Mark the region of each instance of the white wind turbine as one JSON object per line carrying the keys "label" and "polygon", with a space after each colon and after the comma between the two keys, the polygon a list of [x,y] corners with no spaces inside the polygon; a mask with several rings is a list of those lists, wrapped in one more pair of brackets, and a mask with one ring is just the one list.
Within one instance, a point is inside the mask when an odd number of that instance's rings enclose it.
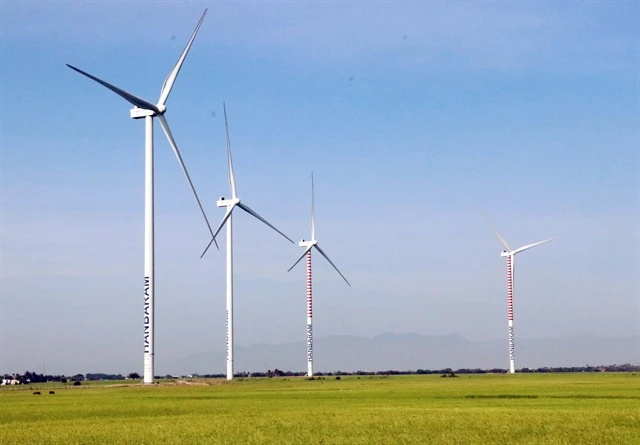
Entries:
{"label": "white wind turbine", "polygon": [[201,259],[205,254],[226,222],[227,234],[226,250],[227,254],[226,297],[226,325],[227,331],[226,335],[227,351],[227,380],[232,380],[234,372],[233,359],[233,351],[234,347],[233,336],[233,262],[232,231],[232,213],[235,208],[238,207],[256,218],[277,232],[292,243],[295,243],[291,239],[246,205],[242,203],[237,194],[232,162],[231,148],[226,110],[226,106],[223,102],[227,147],[229,178],[229,183],[231,191],[231,199],[226,200],[223,196],[217,202],[217,207],[226,207],[226,212],[221,222],[213,234],[212,239],[207,246],[201,256]]}
{"label": "white wind turbine", "polygon": [[165,105],[180,70],[208,10],[205,9],[187,44],[175,65],[164,82],[157,105],[151,103],[68,64],[68,67],[104,86],[126,100],[135,107],[129,111],[132,119],[145,119],[145,202],[144,289],[144,332],[143,336],[144,364],[144,383],[153,383],[154,375],[154,296],[155,292],[154,267],[154,163],[153,140],[153,118],[157,117],[184,173],[211,234],[213,233],[203,208],[164,115],[167,109]]}
{"label": "white wind turbine", "polygon": [[479,206],[478,207],[480,212],[489,224],[492,230],[505,248],[500,255],[507,258],[507,295],[508,311],[509,351],[510,373],[515,373],[515,358],[514,335],[514,322],[513,299],[514,260],[515,255],[519,253],[547,242],[552,241],[555,237],[531,244],[526,245],[516,249],[511,249],[505,240],[498,232],[493,224]]}
{"label": "white wind turbine", "polygon": [[348,281],[320,247],[315,237],[315,205],[314,190],[313,171],[311,177],[312,200],[311,211],[311,239],[308,241],[302,240],[299,244],[300,248],[304,246],[305,250],[298,260],[289,268],[288,273],[306,256],[306,273],[307,295],[306,303],[307,325],[307,354],[308,376],[313,376],[313,353],[312,298],[312,278],[311,255],[311,250],[314,248],[327,260],[350,287],[352,287]]}

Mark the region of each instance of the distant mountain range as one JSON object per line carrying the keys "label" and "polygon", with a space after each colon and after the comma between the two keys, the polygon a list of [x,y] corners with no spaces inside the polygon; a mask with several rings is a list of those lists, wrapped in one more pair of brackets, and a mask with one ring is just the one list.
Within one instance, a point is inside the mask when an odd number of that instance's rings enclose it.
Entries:
{"label": "distant mountain range", "polygon": [[[507,340],[472,341],[456,335],[432,336],[413,334],[392,334],[388,333],[369,338],[345,335],[316,338],[314,342],[314,370],[321,372],[336,371],[357,371],[476,368],[508,368]],[[604,365],[629,363],[640,364],[640,336],[613,338],[601,338],[590,335],[581,335],[576,337],[553,339],[519,339],[516,344],[516,363],[518,368],[527,367]],[[277,368],[286,371],[306,371],[306,342],[273,345],[261,344],[235,348],[235,371],[264,371]],[[173,363],[169,373],[224,373],[226,352],[220,351],[189,355]]]}

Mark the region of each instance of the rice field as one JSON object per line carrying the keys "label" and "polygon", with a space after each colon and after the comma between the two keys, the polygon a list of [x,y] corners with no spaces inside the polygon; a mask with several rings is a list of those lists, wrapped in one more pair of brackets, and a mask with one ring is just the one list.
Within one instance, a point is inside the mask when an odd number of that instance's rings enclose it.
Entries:
{"label": "rice field", "polygon": [[[248,379],[227,382],[223,380],[197,380],[161,383],[151,386],[103,384],[96,386],[65,387],[37,386],[42,395],[33,395],[35,388],[7,388],[0,391],[0,436],[2,444],[389,444],[640,444],[640,373],[581,373],[573,374],[464,375],[455,378],[441,378],[437,375],[405,376],[328,377],[312,380],[300,378]],[[56,395],[47,394],[52,388]]]}

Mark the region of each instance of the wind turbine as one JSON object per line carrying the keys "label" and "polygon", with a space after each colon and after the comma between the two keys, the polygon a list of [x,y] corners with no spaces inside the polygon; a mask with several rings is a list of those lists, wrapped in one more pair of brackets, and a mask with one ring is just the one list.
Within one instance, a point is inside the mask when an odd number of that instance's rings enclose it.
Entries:
{"label": "wind turbine", "polygon": [[226,296],[226,325],[227,331],[226,335],[227,351],[227,380],[233,380],[233,351],[234,347],[233,338],[233,281],[232,212],[237,207],[243,210],[262,222],[274,230],[292,243],[295,243],[291,239],[246,205],[242,203],[237,194],[232,162],[231,148],[226,110],[226,106],[223,102],[226,135],[229,178],[229,183],[231,191],[231,199],[226,200],[223,196],[217,202],[217,207],[226,207],[226,212],[221,222],[212,236],[212,239],[207,246],[201,256],[201,258],[205,255],[217,235],[225,224],[227,236],[226,249],[227,253]]}
{"label": "wind turbine", "polygon": [[514,258],[516,254],[550,241],[556,238],[555,237],[534,243],[526,245],[516,249],[511,249],[507,243],[497,230],[491,221],[478,205],[479,211],[487,221],[494,233],[500,241],[504,248],[500,255],[507,258],[507,292],[508,314],[509,349],[510,373],[515,373],[515,358],[514,335],[513,290],[514,268]]}
{"label": "wind turbine", "polygon": [[153,383],[154,375],[154,296],[155,292],[154,261],[154,167],[153,136],[153,118],[157,117],[174,152],[195,198],[211,234],[213,233],[203,208],[164,115],[167,110],[166,103],[180,70],[206,14],[206,8],[180,57],[163,84],[157,105],[152,103],[104,81],[67,63],[68,67],[102,85],[122,97],[135,107],[129,111],[132,119],[145,119],[145,185],[144,286],[144,330],[143,339],[144,361],[144,383]]}
{"label": "wind turbine", "polygon": [[306,272],[307,294],[306,306],[307,318],[307,354],[308,376],[313,376],[313,337],[312,298],[312,278],[311,255],[311,250],[314,248],[325,258],[351,288],[350,284],[344,276],[326,254],[320,247],[315,237],[315,207],[314,188],[313,171],[311,177],[312,200],[311,209],[311,239],[308,241],[302,240],[299,244],[300,248],[304,246],[305,250],[298,260],[289,268],[288,273],[306,256]]}

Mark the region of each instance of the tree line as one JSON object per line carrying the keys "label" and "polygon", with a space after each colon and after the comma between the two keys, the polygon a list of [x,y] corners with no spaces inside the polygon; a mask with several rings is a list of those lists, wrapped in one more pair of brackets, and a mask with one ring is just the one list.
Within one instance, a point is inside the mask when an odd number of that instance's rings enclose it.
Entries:
{"label": "tree line", "polygon": [[[347,372],[343,371],[325,372],[316,372],[313,376],[322,377],[340,376],[409,375],[438,374],[442,375],[461,374],[506,374],[508,370],[500,368],[485,369],[475,368],[464,368],[458,369],[445,368],[441,369],[393,370]],[[69,376],[61,375],[45,375],[27,371],[22,374],[4,374],[2,378],[6,381],[15,380],[22,384],[35,383],[58,382],[62,383],[73,382],[109,380],[126,380],[122,374],[95,373],[77,374]],[[640,372],[640,365],[620,364],[594,366],[590,365],[578,367],[554,367],[522,368],[515,371],[519,373],[566,373],[589,372]],[[239,378],[306,377],[306,372],[284,371],[277,369],[264,372],[238,372],[233,375]],[[202,374],[194,373],[187,376],[181,376],[181,378],[224,378],[226,374]],[[127,375],[126,379],[138,380],[142,377],[135,371]],[[155,379],[173,379],[178,377],[170,375],[155,376]]]}
{"label": "tree line", "polygon": [[94,373],[80,374],[70,375],[72,376],[61,375],[39,374],[35,372],[26,371],[22,374],[12,374],[14,375],[4,374],[2,377],[3,381],[12,380],[18,381],[20,384],[37,383],[58,382],[64,384],[70,382],[94,381],[105,380],[125,380],[124,376],[120,374]]}
{"label": "tree line", "polygon": [[[475,368],[464,368],[458,369],[445,368],[439,369],[396,370],[364,371],[347,372],[343,371],[325,372],[314,372],[314,376],[321,377],[330,376],[344,376],[391,375],[413,375],[436,374],[442,375],[459,374],[504,374],[508,373],[508,369],[496,368],[487,369]],[[566,373],[589,372],[636,372],[640,371],[640,365],[632,365],[627,363],[620,365],[606,365],[594,366],[588,365],[580,367],[554,367],[522,368],[515,371],[519,373]],[[286,371],[282,371],[276,368],[275,370],[269,370],[266,372],[236,372],[233,377],[244,378],[300,377],[306,376],[307,372]],[[226,376],[225,374],[202,374],[194,373],[190,375],[193,378],[222,378]]]}

